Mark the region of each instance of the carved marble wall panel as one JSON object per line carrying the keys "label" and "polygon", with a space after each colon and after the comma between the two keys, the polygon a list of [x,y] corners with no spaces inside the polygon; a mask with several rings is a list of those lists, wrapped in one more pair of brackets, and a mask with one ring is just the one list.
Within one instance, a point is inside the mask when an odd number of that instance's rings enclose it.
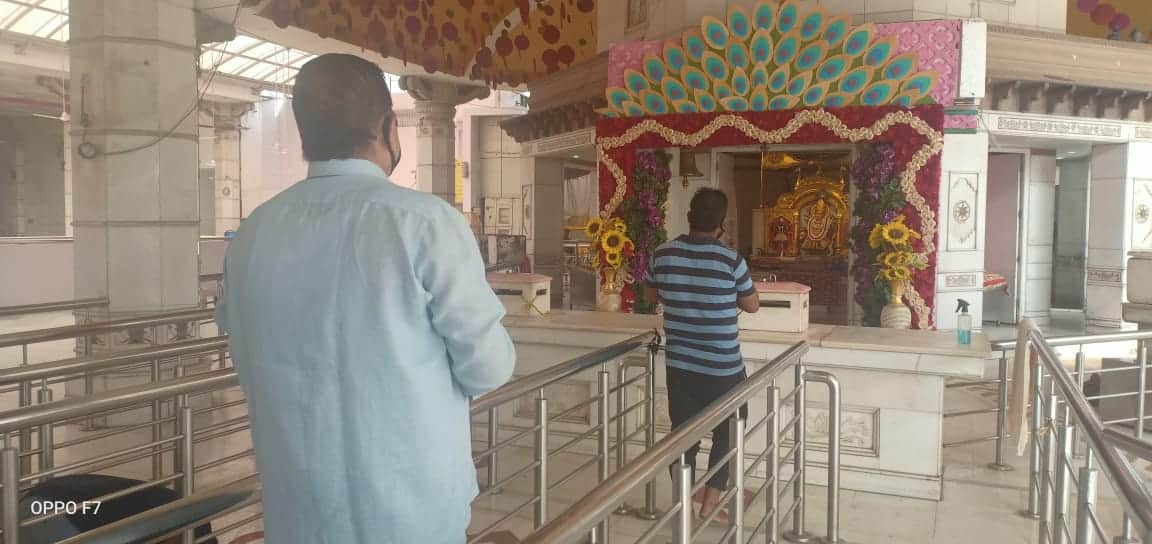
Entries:
{"label": "carved marble wall panel", "polygon": [[1141,250],[1152,249],[1152,179],[1145,179],[1137,178],[1133,180],[1132,194],[1131,245],[1132,249]]}
{"label": "carved marble wall panel", "polygon": [[948,183],[947,208],[943,211],[947,213],[948,231],[947,251],[976,251],[978,247],[977,227],[980,210],[980,172],[961,172],[948,172]]}
{"label": "carved marble wall panel", "polygon": [[[880,423],[880,410],[876,408],[842,406],[840,443],[843,454],[870,457],[880,457]],[[829,410],[824,403],[808,403],[805,415],[805,438],[808,443],[808,448],[820,451],[826,450],[829,438]],[[788,402],[782,410],[786,420],[792,412],[792,403]],[[784,441],[786,451],[793,442],[791,437]]]}

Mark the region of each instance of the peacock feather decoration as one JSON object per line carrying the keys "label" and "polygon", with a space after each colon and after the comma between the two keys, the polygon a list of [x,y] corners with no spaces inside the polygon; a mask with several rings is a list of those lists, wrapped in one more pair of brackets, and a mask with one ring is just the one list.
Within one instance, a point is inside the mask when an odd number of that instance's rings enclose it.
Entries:
{"label": "peacock feather decoration", "polygon": [[919,60],[916,52],[897,54],[897,36],[879,37],[874,23],[852,26],[848,16],[833,16],[820,6],[804,11],[796,0],[762,1],[750,12],[734,4],[727,9],[726,22],[710,15],[703,18],[700,29],[689,30],[678,40],[666,41],[662,54],[646,54],[639,69],[625,69],[624,86],[605,89],[609,106],[600,112],[610,117],[632,117],[680,113],[784,110],[805,107],[827,107],[896,105],[906,107],[933,102],[930,95],[940,76],[933,70],[917,71]]}

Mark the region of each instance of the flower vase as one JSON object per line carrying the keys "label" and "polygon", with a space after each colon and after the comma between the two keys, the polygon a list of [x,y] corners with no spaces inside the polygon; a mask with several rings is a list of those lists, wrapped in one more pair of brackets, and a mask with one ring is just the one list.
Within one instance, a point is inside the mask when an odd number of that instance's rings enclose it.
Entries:
{"label": "flower vase", "polygon": [[597,311],[606,312],[620,312],[622,305],[621,288],[617,281],[615,270],[607,270],[604,274],[604,278],[598,292],[596,301]]}
{"label": "flower vase", "polygon": [[902,299],[906,288],[906,284],[903,280],[895,281],[889,283],[891,294],[891,298],[888,304],[882,309],[881,316],[881,325],[884,328],[901,329],[909,329],[911,325],[911,311],[904,303]]}

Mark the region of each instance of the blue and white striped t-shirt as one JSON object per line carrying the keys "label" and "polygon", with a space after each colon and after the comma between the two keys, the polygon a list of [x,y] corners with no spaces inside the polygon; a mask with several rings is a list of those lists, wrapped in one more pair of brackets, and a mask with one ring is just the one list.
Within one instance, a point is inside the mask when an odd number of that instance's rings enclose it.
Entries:
{"label": "blue and white striped t-shirt", "polygon": [[711,237],[685,235],[659,246],[654,256],[648,284],[657,289],[664,310],[665,332],[667,336],[667,366],[682,370],[716,376],[732,375],[744,370],[738,337],[738,298],[756,293],[746,262],[737,252]]}

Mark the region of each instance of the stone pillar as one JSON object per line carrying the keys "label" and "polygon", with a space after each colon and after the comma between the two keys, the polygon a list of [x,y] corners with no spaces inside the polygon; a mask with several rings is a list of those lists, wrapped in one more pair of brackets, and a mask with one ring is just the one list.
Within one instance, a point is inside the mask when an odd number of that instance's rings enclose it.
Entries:
{"label": "stone pillar", "polygon": [[73,150],[71,132],[72,126],[72,122],[69,120],[62,122],[63,128],[63,151],[64,189],[64,236],[73,236],[73,204],[72,181]]}
{"label": "stone pillar", "polygon": [[[193,0],[167,0],[163,2],[140,2],[136,0],[71,0],[70,57],[72,129],[70,141],[72,153],[75,272],[76,298],[108,297],[111,302],[107,317],[121,317],[198,307],[198,238],[197,165],[198,139],[196,108],[198,99],[196,26]],[[114,347],[164,342],[173,333],[142,331],[113,341]]]}
{"label": "stone pillar", "polygon": [[1023,269],[1017,272],[1025,275],[1022,284],[1023,291],[1022,317],[1029,318],[1039,324],[1048,324],[1051,320],[1052,283],[1054,253],[1055,195],[1058,168],[1055,153],[1032,149],[1028,163],[1027,180],[1024,206],[1027,223],[1021,226],[1025,241]]}
{"label": "stone pillar", "polygon": [[1127,257],[1130,250],[1145,251],[1152,248],[1152,236],[1149,232],[1148,210],[1152,207],[1145,194],[1152,191],[1152,182],[1145,181],[1152,178],[1152,143],[1133,143],[1128,144],[1098,145],[1093,148],[1089,202],[1086,309],[1087,321],[1090,326],[1109,327],[1121,327],[1124,323],[1124,304],[1127,299],[1127,286],[1132,284],[1132,279],[1127,277],[1128,268]]}
{"label": "stone pillar", "polygon": [[402,76],[399,86],[413,97],[418,120],[417,150],[404,150],[405,154],[416,152],[417,164],[416,182],[419,189],[437,195],[455,206],[455,137],[456,129],[455,120],[456,106],[477,99],[489,96],[489,89],[485,87],[455,84],[420,76]]}
{"label": "stone pillar", "polygon": [[212,110],[214,121],[214,148],[216,175],[215,216],[216,220],[215,235],[223,235],[227,230],[236,230],[241,219],[241,142],[242,118],[252,109],[252,105],[248,103],[215,104]]}

